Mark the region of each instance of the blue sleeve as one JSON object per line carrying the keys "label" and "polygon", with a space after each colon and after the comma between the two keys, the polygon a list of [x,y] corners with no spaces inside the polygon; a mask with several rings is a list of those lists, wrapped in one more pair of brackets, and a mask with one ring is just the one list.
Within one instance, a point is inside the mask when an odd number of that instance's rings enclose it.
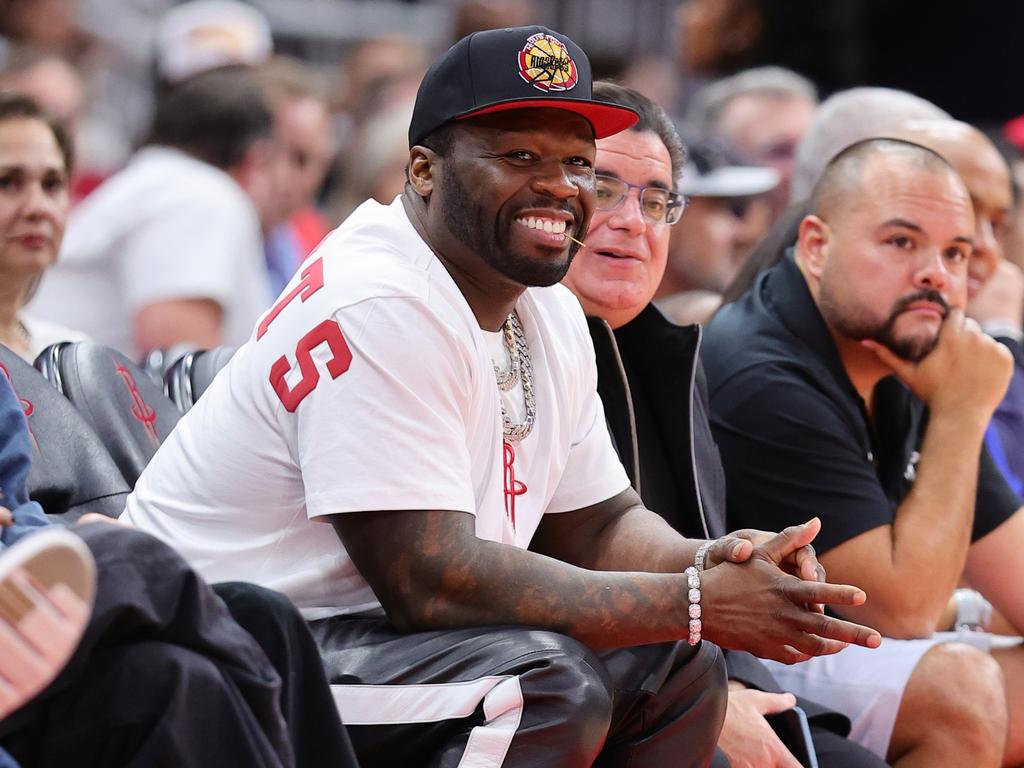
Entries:
{"label": "blue sleeve", "polygon": [[1003,400],[996,409],[986,435],[986,445],[1006,479],[1019,495],[1024,489],[1024,432],[1024,367],[1017,365]]}
{"label": "blue sleeve", "polygon": [[6,377],[0,374],[0,495],[0,503],[13,511],[14,525],[3,529],[0,535],[0,547],[11,545],[26,534],[37,528],[50,524],[38,503],[28,499],[27,480],[32,461],[31,439],[29,428],[17,397]]}
{"label": "blue sleeve", "polygon": [[985,444],[994,462],[1015,494],[1021,495],[1024,490],[1024,483],[1013,470],[1006,452],[1000,438],[999,431],[994,420],[989,425],[985,433]]}

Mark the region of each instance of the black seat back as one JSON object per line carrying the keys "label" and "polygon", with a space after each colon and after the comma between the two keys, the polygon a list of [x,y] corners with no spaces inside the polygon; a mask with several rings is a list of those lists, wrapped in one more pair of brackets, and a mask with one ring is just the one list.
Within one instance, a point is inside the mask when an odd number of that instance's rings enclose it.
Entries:
{"label": "black seat back", "polygon": [[187,353],[197,350],[196,345],[189,343],[177,343],[168,348],[158,348],[150,350],[142,359],[141,366],[152,381],[160,387],[164,387],[164,377],[171,366]]}
{"label": "black seat back", "polygon": [[142,369],[117,351],[93,342],[64,342],[45,349],[37,359],[36,366],[75,406],[102,441],[127,482],[132,487],[150,459],[180,418],[180,413]]}
{"label": "black seat back", "polygon": [[187,412],[207,389],[217,374],[230,360],[236,351],[236,347],[220,346],[210,350],[189,352],[182,356],[168,369],[165,379],[165,390],[168,396],[183,413]]}
{"label": "black seat back", "polygon": [[96,512],[116,518],[122,511],[130,488],[99,438],[70,402],[65,398],[37,371],[4,346],[0,345],[0,374],[9,378],[26,414],[34,449],[33,464],[28,480],[30,497],[39,503],[48,514],[65,522],[71,522],[86,512]]}

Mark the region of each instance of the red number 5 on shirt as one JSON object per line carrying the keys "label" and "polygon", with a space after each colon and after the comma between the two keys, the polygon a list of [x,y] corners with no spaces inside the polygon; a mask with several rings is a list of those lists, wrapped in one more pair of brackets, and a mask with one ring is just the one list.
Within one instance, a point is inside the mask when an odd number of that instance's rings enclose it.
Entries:
{"label": "red number 5 on shirt", "polygon": [[[296,345],[295,355],[302,377],[293,387],[289,387],[284,379],[293,368],[284,354],[274,362],[268,380],[287,411],[294,412],[298,405],[316,386],[321,377],[311,353],[314,348],[326,343],[332,353],[326,367],[332,378],[336,379],[347,370],[351,362],[352,355],[339,326],[334,320],[325,320],[303,336]],[[302,271],[299,282],[294,289],[280,299],[260,323],[256,336],[257,341],[264,336],[271,324],[296,297],[303,303],[324,286],[324,274],[322,258],[318,258]]]}
{"label": "red number 5 on shirt", "polygon": [[278,397],[288,412],[294,412],[299,404],[316,386],[320,378],[320,373],[311,352],[322,344],[328,344],[331,354],[326,367],[332,379],[336,379],[348,369],[352,359],[351,352],[339,326],[335,320],[329,319],[321,322],[299,340],[294,354],[302,375],[300,380],[291,387],[284,380],[293,367],[284,355],[277,359],[271,368],[269,380]]}

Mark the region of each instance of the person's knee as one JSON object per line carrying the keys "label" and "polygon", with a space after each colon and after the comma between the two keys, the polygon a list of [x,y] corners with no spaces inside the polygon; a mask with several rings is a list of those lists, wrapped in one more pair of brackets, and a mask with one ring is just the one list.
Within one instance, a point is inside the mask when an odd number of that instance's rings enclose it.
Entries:
{"label": "person's knee", "polygon": [[182,647],[153,640],[143,640],[104,648],[90,658],[90,663],[73,688],[67,690],[62,706],[67,706],[75,718],[88,718],[100,706],[105,723],[121,728],[136,726],[150,731],[179,708],[187,710],[190,703],[189,697],[197,691],[203,691],[204,702],[210,697],[215,697],[223,684],[219,671],[211,661]]}
{"label": "person's knee", "polygon": [[613,686],[607,671],[599,658],[587,647],[570,637],[552,632],[530,631],[524,660],[529,668],[522,676],[525,707],[541,705],[551,720],[558,721],[567,741],[579,741],[582,751],[597,754],[606,737],[612,720]]}
{"label": "person's knee", "polygon": [[687,732],[687,741],[693,750],[711,753],[714,749],[724,721],[728,704],[728,683],[725,657],[720,648],[710,642],[702,642],[694,655],[686,661],[687,670],[683,676],[687,683],[686,687],[676,691],[676,699],[671,708],[684,707],[687,713],[687,719],[702,724],[696,733],[692,729]]}
{"label": "person's knee", "polygon": [[977,765],[997,764],[1002,755],[1006,737],[1008,717],[1003,676],[998,664],[988,653],[963,643],[942,643],[931,648],[921,659],[912,674],[902,698],[889,753],[890,760],[931,739],[948,739],[965,751],[977,756]]}
{"label": "person's knee", "polygon": [[139,765],[139,755],[150,745],[180,741],[171,730],[194,711],[196,691],[201,691],[203,705],[219,683],[213,666],[200,659],[191,661],[187,650],[155,641],[141,641],[108,647],[91,655],[89,664],[73,683],[47,699],[45,720],[62,725],[58,729],[40,726],[21,730],[5,743],[20,764],[84,765],[88,764]]}
{"label": "person's knee", "polygon": [[726,660],[722,650],[713,644],[705,642],[702,646],[698,661],[706,659],[709,667],[702,680],[708,702],[709,709],[713,707],[720,713],[720,725],[724,720],[728,702],[728,677]]}
{"label": "person's knee", "polygon": [[144,684],[152,699],[160,701],[161,705],[155,712],[160,715],[180,700],[183,704],[192,691],[203,690],[205,696],[218,697],[224,684],[221,673],[211,660],[186,648],[170,644],[157,642],[147,642],[127,646],[120,662],[122,674],[126,680],[132,679]]}
{"label": "person's knee", "polygon": [[267,645],[288,644],[288,640],[298,628],[303,632],[307,631],[301,615],[298,610],[285,595],[250,583],[242,582],[222,582],[212,585],[212,589],[224,602],[235,621],[252,635],[266,651]]}

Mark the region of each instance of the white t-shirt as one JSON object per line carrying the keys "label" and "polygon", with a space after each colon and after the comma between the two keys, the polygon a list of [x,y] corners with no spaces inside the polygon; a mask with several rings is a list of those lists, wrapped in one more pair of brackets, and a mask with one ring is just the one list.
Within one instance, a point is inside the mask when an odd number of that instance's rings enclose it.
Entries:
{"label": "white t-shirt", "polygon": [[67,341],[74,342],[91,340],[87,335],[73,329],[67,328],[58,324],[40,320],[21,313],[20,320],[28,334],[29,340],[29,349],[26,359],[30,364],[46,348],[57,343]]}
{"label": "white t-shirt", "polygon": [[148,304],[175,299],[214,299],[223,309],[224,344],[239,345],[248,338],[255,320],[271,301],[258,217],[247,195],[229,175],[180,151],[164,147],[148,147],[139,151],[125,169],[113,176],[72,211],[58,262],[44,276],[37,294],[27,309],[32,316],[80,330],[97,341],[137,359],[145,350],[136,349],[132,333],[134,315]]}
{"label": "white t-shirt", "polygon": [[629,487],[628,480],[611,444],[596,387],[594,354],[582,309],[564,286],[526,290],[517,305],[533,363],[537,413],[534,431],[516,446],[510,472],[506,472],[498,388],[487,343],[464,296],[409,222],[399,198],[390,207],[367,201],[312,254],[259,325],[266,330],[241,348],[152,459],[128,500],[124,519],[174,545],[208,580],[247,580],[285,592],[311,618],[330,614],[379,611],[379,602],[355,568],[325,516],[357,511],[435,509],[475,513],[478,537],[526,548],[543,514],[575,510],[609,498]]}

